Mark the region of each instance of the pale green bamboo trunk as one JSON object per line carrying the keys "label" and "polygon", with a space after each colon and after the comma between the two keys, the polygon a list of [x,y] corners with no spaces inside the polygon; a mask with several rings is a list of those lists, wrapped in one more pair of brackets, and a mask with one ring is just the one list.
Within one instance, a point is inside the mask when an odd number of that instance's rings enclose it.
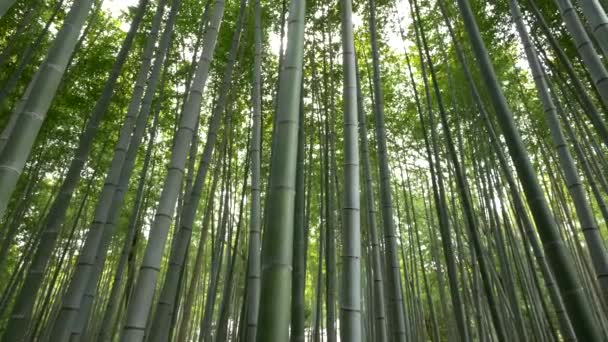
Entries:
{"label": "pale green bamboo trunk", "polygon": [[256,340],[260,293],[261,258],[260,254],[261,216],[261,177],[260,173],[261,161],[261,135],[262,131],[261,122],[261,76],[262,50],[262,9],[259,0],[254,0],[254,56],[252,90],[252,134],[250,150],[251,156],[251,200],[249,230],[248,263],[246,303],[246,325],[245,342],[252,342]]}
{"label": "pale green bamboo trunk", "polygon": [[305,140],[304,99],[305,95],[303,87],[300,103],[298,135],[298,152],[296,171],[296,188],[294,208],[294,228],[293,251],[292,289],[291,304],[291,313],[290,342],[301,342],[305,341],[305,289],[306,239],[305,205],[306,201],[305,190],[305,169],[304,165],[305,155]]}
{"label": "pale green bamboo trunk", "polygon": [[593,45],[570,0],[555,0],[559,8],[560,12],[565,24],[573,39],[580,56],[589,73],[604,105],[608,107],[608,72],[605,67]]}
{"label": "pale green bamboo trunk", "polygon": [[[203,259],[205,255],[205,248],[209,227],[211,225],[213,204],[215,203],[215,197],[218,181],[220,177],[221,163],[224,157],[224,146],[219,147],[222,152],[216,160],[216,164],[214,172],[213,179],[210,189],[210,195],[208,198],[201,228],[200,238],[197,247],[197,251],[191,273],[192,273],[187,292],[184,297],[184,307],[182,311],[182,316],[180,325],[177,332],[177,340],[180,341],[186,338],[190,324],[190,320],[193,309],[193,305],[191,305],[195,300],[198,287],[202,288],[205,284],[199,285],[199,280],[203,265]],[[224,139],[222,145],[226,145],[226,139]]]}
{"label": "pale green bamboo trunk", "polygon": [[[54,200],[48,215],[45,219],[41,243],[37,248],[26,279],[13,310],[12,320],[9,324],[9,332],[12,326],[18,328],[12,324],[20,325],[16,321],[29,318],[36,294],[40,286],[46,266],[56,243],[57,238],[71,199],[80,177],[81,172],[93,144],[93,140],[99,124],[107,110],[119,75],[126,59],[136,33],[147,6],[148,0],[143,0],[139,3],[138,11],[132,21],[130,29],[117,56],[103,91],[93,110],[84,132],[80,138],[79,144],[57,196]],[[7,333],[7,338],[11,334]]]}
{"label": "pale green bamboo trunk", "polygon": [[149,312],[152,305],[156,284],[167,238],[183,176],[186,161],[194,130],[200,111],[204,91],[216,45],[219,29],[224,12],[225,4],[223,0],[218,0],[215,4],[213,15],[206,33],[205,46],[197,67],[188,98],[181,115],[178,129],[176,133],[167,174],[165,178],[154,220],[150,228],[149,238],[132,297],[127,309],[126,322],[121,335],[121,341],[143,341]]}
{"label": "pale green bamboo trunk", "polygon": [[545,35],[549,44],[553,49],[557,58],[564,68],[580,101],[584,109],[584,114],[588,117],[599,134],[605,146],[608,146],[608,129],[606,126],[605,121],[601,118],[596,105],[587,91],[585,87],[575,71],[573,65],[561,46],[550,30],[548,24],[536,4],[532,1],[530,4],[530,10],[536,19],[539,26]]}
{"label": "pale green bamboo trunk", "polygon": [[305,0],[291,0],[289,14],[288,39],[285,60],[285,67],[280,74],[278,101],[276,116],[276,135],[277,143],[272,154],[270,184],[267,202],[269,215],[263,236],[262,255],[261,291],[257,337],[258,342],[284,342],[289,340],[290,311],[291,301],[292,260],[295,188],[299,105],[301,90],[305,17]]}
{"label": "pale green bamboo trunk", "polygon": [[591,31],[596,39],[597,42],[604,54],[604,56],[608,56],[608,17],[601,3],[597,0],[578,0],[580,7],[588,21]]}
{"label": "pale green bamboo trunk", "polygon": [[[62,302],[61,309],[53,327],[51,338],[55,340],[61,340],[70,335],[78,336],[74,324],[88,314],[80,309],[87,311],[92,299],[100,272],[99,268],[103,265],[109,242],[113,234],[114,225],[107,225],[109,220],[115,219],[116,212],[121,206],[123,190],[128,182],[134,161],[146,124],[151,102],[151,98],[161,70],[164,57],[168,48],[172,31],[172,23],[177,13],[178,0],[173,0],[171,13],[165,27],[153,67],[149,79],[147,74],[150,68],[148,63],[151,59],[151,51],[154,45],[148,46],[151,50],[144,57],[126,117],[120,132],[113,159],[97,204],[93,221],[78,259],[77,265]],[[149,81],[145,96],[142,98],[145,81]],[[164,7],[164,1],[159,5]]]}
{"label": "pale green bamboo trunk", "polygon": [[382,219],[384,227],[385,251],[388,296],[390,304],[389,322],[392,329],[392,341],[405,341],[407,336],[403,301],[401,273],[399,266],[396,233],[395,224],[393,214],[393,208],[387,150],[386,131],[384,113],[384,103],[382,85],[380,75],[378,42],[376,30],[375,7],[375,0],[369,0],[370,17],[369,24],[371,37],[373,68],[373,78],[375,106],[374,110],[376,138],[380,179],[380,202],[382,210]]}
{"label": "pale green bamboo trunk", "polygon": [[564,177],[574,205],[590,254],[596,274],[604,299],[608,301],[608,256],[595,218],[588,201],[586,192],[580,178],[561,128],[555,105],[551,97],[543,69],[538,58],[537,53],[531,42],[516,1],[510,0],[511,13],[524,48],[535,84],[544,110],[546,120],[551,133],[553,143],[557,151],[560,163],[564,173]]}
{"label": "pale green bamboo trunk", "polygon": [[0,154],[0,206],[0,218],[4,215],[8,203],[12,195],[47,113],[58,88],[79,37],[88,14],[92,6],[93,0],[77,0],[73,4],[62,25],[44,61],[39,68],[37,76],[32,79],[30,86],[30,93],[37,95],[28,97],[18,115],[11,133],[6,142],[5,147]]}
{"label": "pale green bamboo trunk", "polygon": [[[474,101],[478,110],[481,115],[497,155],[499,163],[506,177],[510,192],[512,196],[515,208],[520,211],[519,214],[522,225],[522,235],[527,237],[536,258],[545,281],[545,285],[548,289],[551,300],[555,308],[555,311],[560,322],[560,330],[567,342],[575,339],[573,330],[566,312],[564,306],[561,296],[555,285],[554,278],[549,268],[537,237],[533,230],[533,226],[528,214],[525,210],[521,197],[515,185],[515,181],[508,166],[506,158],[503,152],[500,148],[499,141],[494,130],[472,76],[459,43],[456,39],[443,1],[439,1],[439,5],[455,48],[460,65],[461,64]],[[477,283],[477,276],[473,281]],[[475,305],[479,302],[476,298]]]}
{"label": "pale green bamboo trunk", "polygon": [[380,245],[378,238],[376,218],[375,200],[372,173],[372,169],[369,154],[369,149],[368,132],[361,91],[360,77],[357,74],[358,117],[361,145],[361,155],[363,159],[363,172],[365,184],[366,221],[371,251],[371,265],[366,266],[372,270],[372,279],[373,295],[369,297],[373,298],[373,315],[369,314],[373,319],[374,341],[383,342],[388,341],[386,310],[383,272]]}
{"label": "pale green bamboo trunk", "polygon": [[138,222],[141,214],[142,208],[145,210],[144,205],[144,192],[146,187],[147,173],[153,173],[154,169],[148,172],[154,147],[154,143],[157,132],[160,109],[158,107],[150,131],[148,145],[139,177],[138,185],[135,197],[135,202],[132,208],[127,227],[127,231],[117,266],[114,273],[114,278],[111,285],[110,292],[105,308],[102,312],[102,318],[99,329],[95,332],[96,336],[96,340],[102,342],[111,339],[118,305],[123,292],[122,280],[127,265],[128,257],[131,252],[134,239],[138,231],[139,226]]}
{"label": "pale green bamboo trunk", "polygon": [[[222,116],[226,107],[229,91],[222,91],[213,110],[205,144],[194,184],[183,209],[178,232],[174,238],[178,242],[175,244],[174,261],[169,266],[153,322],[150,341],[163,341],[168,338],[167,334],[170,329],[171,318],[173,314],[175,299],[181,267],[185,262],[187,248],[190,241],[190,237],[200,200],[207,173],[215,147]],[[241,3],[237,20],[237,25],[233,34],[232,44],[222,82],[221,89],[229,89],[231,85],[234,67],[241,36],[243,14],[248,0],[240,0]]]}
{"label": "pale green bamboo trunk", "polygon": [[343,217],[342,224],[342,266],[340,290],[340,340],[356,342],[362,340],[361,297],[361,245],[360,220],[360,199],[358,129],[357,94],[357,81],[355,61],[354,40],[352,16],[352,0],[341,0],[342,22],[343,75],[344,128],[344,141],[343,183],[344,195],[342,213]]}
{"label": "pale green bamboo trunk", "polygon": [[[125,160],[120,174],[119,181],[112,199],[112,203],[104,224],[102,236],[95,260],[94,271],[89,280],[75,323],[72,328],[71,342],[78,341],[85,328],[96,296],[100,278],[103,273],[105,261],[110,247],[110,243],[114,235],[130,180],[145,131],[158,84],[161,77],[161,73],[166,74],[169,63],[165,58],[170,49],[172,33],[179,6],[175,0],[161,40],[148,83],[140,111],[138,115]],[[157,102],[162,102],[163,91],[162,87]],[[164,75],[160,81],[161,87],[164,83]]]}
{"label": "pale green bamboo trunk", "polygon": [[515,125],[511,111],[500,86],[470,6],[467,0],[458,0],[458,4],[478,62],[484,81],[490,93],[495,110],[512,158],[519,176],[522,181],[523,188],[537,226],[537,230],[543,243],[547,258],[553,270],[576,335],[582,341],[598,341],[602,339],[596,320],[591,311],[591,306],[584,294],[579,276],[572,262],[572,258],[564,242],[559,234],[555,220],[549,209],[546,198],[542,192],[537,178],[520,135]]}

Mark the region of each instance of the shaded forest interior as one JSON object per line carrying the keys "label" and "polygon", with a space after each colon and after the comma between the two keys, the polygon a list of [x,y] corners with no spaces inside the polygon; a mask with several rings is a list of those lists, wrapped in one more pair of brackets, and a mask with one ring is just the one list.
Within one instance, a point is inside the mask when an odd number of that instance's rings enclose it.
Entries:
{"label": "shaded forest interior", "polygon": [[475,341],[608,341],[608,21],[606,0],[335,0],[0,0],[0,341],[242,342]]}

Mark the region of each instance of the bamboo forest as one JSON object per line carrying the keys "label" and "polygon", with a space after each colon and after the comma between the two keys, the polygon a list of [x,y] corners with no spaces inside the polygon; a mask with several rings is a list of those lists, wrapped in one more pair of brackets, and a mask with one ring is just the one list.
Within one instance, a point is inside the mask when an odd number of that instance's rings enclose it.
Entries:
{"label": "bamboo forest", "polygon": [[424,342],[608,341],[608,0],[0,0],[0,342],[226,342]]}

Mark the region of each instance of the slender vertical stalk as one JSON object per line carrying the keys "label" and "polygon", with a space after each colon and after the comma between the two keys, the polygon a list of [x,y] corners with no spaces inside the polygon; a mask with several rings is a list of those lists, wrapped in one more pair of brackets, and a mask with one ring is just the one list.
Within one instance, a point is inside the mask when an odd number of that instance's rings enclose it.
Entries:
{"label": "slender vertical stalk", "polygon": [[31,93],[37,95],[33,97],[28,97],[16,119],[11,135],[7,139],[5,146],[0,153],[0,189],[0,217],[4,215],[5,210],[32,149],[34,143],[64,74],[68,63],[75,47],[88,14],[92,6],[93,0],[77,0],[73,4],[62,25],[44,61],[39,68],[38,74],[31,80]]}
{"label": "slender vertical stalk", "polygon": [[171,63],[170,59],[166,58],[171,46],[173,30],[180,5],[178,0],[173,0],[167,23],[160,41],[147,86],[136,121],[135,128],[132,134],[124,163],[121,170],[118,183],[112,199],[111,205],[103,226],[103,230],[100,243],[96,254],[94,266],[96,270],[89,278],[87,288],[81,303],[72,333],[72,339],[77,340],[82,332],[89,316],[93,301],[97,294],[97,290],[107,256],[109,252],[110,243],[114,235],[131,177],[150,114],[152,110],[152,104],[159,82],[161,86],[158,96],[158,103],[162,103],[164,92],[165,76]]}
{"label": "slender vertical stalk", "polygon": [[[119,137],[111,165],[98,202],[95,211],[94,219],[79,257],[77,265],[63,300],[59,313],[52,330],[51,338],[55,340],[61,340],[70,334],[77,340],[88,316],[107,254],[109,245],[114,232],[119,213],[135,162],[139,146],[143,137],[154,97],[166,56],[170,46],[173,29],[179,7],[179,0],[173,0],[170,14],[163,32],[148,79],[148,85],[142,99],[133,98],[122,128]],[[134,96],[140,95],[134,92]]]}
{"label": "slender vertical stalk", "polygon": [[[34,40],[30,42],[18,58],[18,62],[15,68],[6,79],[3,80],[0,90],[0,105],[4,105],[10,95],[14,89],[22,75],[25,69],[30,63],[34,57],[37,50],[42,46],[51,26],[54,22],[62,7],[64,1],[60,0],[54,5],[53,10],[43,29],[39,32]],[[3,145],[10,134],[11,126],[8,126],[6,130],[3,131],[0,137],[0,150],[2,149]],[[79,37],[81,37],[73,50],[77,51],[82,42],[82,40],[91,26],[92,19]],[[71,58],[67,65],[69,69],[71,62]],[[14,112],[15,118],[19,113]]]}
{"label": "slender vertical stalk", "polygon": [[574,204],[596,273],[605,300],[608,300],[608,256],[593,213],[587,199],[587,195],[581,181],[561,128],[555,106],[545,79],[545,74],[540,63],[535,49],[532,45],[516,1],[510,0],[509,2],[512,16],[515,23],[523,45],[537,90],[542,103],[546,119],[550,130],[553,143],[557,150],[560,163],[563,170],[566,183]]}
{"label": "slender vertical stalk", "polygon": [[[573,66],[565,52],[550,30],[548,24],[534,1],[528,1],[532,12],[549,43],[563,67],[571,82],[575,92],[584,110],[585,115],[587,115],[600,136],[604,144],[608,146],[608,128],[603,120],[600,116],[599,112],[594,102],[576,73]],[[538,51],[543,54],[545,53],[539,49]]]}
{"label": "slender vertical stalk", "polygon": [[[201,227],[200,239],[199,239],[197,251],[191,273],[192,274],[189,286],[184,298],[185,307],[183,308],[181,323],[177,331],[177,341],[186,340],[186,336],[190,322],[194,299],[196,294],[198,283],[199,285],[198,279],[202,270],[204,253],[204,247],[206,243],[209,228],[212,218],[212,212],[215,194],[220,176],[220,162],[223,158],[223,154],[225,142],[223,142],[221,149],[222,152],[217,159],[217,163],[214,172],[210,189],[210,194],[206,204],[206,208],[203,217],[203,221]],[[204,282],[200,286],[204,286]]]}
{"label": "slender vertical stalk", "polygon": [[363,160],[363,168],[365,196],[366,214],[366,224],[369,236],[371,248],[371,255],[372,263],[366,267],[371,269],[373,281],[371,281],[373,289],[373,328],[375,340],[379,342],[388,342],[387,329],[386,308],[384,290],[384,281],[383,277],[380,246],[377,235],[376,213],[372,173],[372,169],[369,154],[369,147],[368,134],[361,90],[360,79],[357,65],[356,64],[357,95],[359,132],[359,136],[361,141],[361,153]]}
{"label": "slender vertical stalk", "polygon": [[470,6],[467,0],[458,0],[458,4],[478,62],[484,82],[487,87],[514,164],[518,174],[524,185],[524,190],[533,215],[549,262],[553,270],[577,337],[582,340],[589,341],[602,340],[595,318],[591,312],[591,306],[584,294],[569,252],[556,228],[556,222],[550,211],[545,197],[541,189],[537,178],[520,135],[515,125],[511,111],[500,86]]}
{"label": "slender vertical stalk", "polygon": [[341,0],[342,18],[342,36],[344,87],[343,93],[344,111],[344,141],[343,182],[344,198],[343,202],[342,237],[343,244],[342,253],[342,276],[340,290],[340,340],[345,341],[362,341],[361,298],[361,244],[360,223],[359,174],[358,124],[357,101],[357,79],[355,62],[354,39],[352,17],[352,0]]}
{"label": "slender vertical stalk", "polygon": [[132,208],[124,243],[116,269],[114,273],[114,277],[107,303],[103,313],[103,317],[97,337],[97,341],[105,341],[111,339],[112,329],[114,325],[116,307],[121,296],[121,289],[123,276],[133,242],[137,233],[138,222],[140,211],[143,207],[143,200],[146,184],[146,178],[151,160],[153,147],[158,125],[159,109],[155,113],[154,122],[150,129],[148,145],[139,179],[138,186],[136,191],[135,202]]}
{"label": "slender vertical stalk", "polygon": [[[437,80],[435,69],[429,51],[424,30],[421,26],[420,32],[424,53],[430,72],[443,130],[449,155],[455,170],[457,185],[470,236],[478,258],[483,285],[486,292],[488,302],[490,309],[492,321],[499,341],[505,341],[507,336],[502,318],[498,312],[498,307],[494,296],[491,282],[489,278],[489,266],[485,257],[479,234],[478,225],[473,212],[473,206],[468,187],[465,178],[464,172],[458,159],[454,144],[448,124],[442,97]],[[467,339],[466,325],[464,324],[462,306],[455,309],[459,310],[458,315],[459,331],[463,340]],[[416,0],[413,0],[416,20],[421,25],[419,10]],[[430,127],[434,127],[431,121]],[[431,134],[434,134],[434,130],[431,130]],[[436,154],[436,162],[439,161]]]}
{"label": "slender vertical stalk", "polygon": [[608,54],[608,17],[604,9],[598,0],[578,0],[578,1],[583,12],[589,23],[591,31],[596,39],[597,42],[606,57]]}
{"label": "slender vertical stalk", "polygon": [[304,175],[305,171],[304,164],[305,155],[304,98],[304,93],[302,92],[300,103],[299,123],[298,134],[298,156],[296,170],[296,195],[294,207],[294,232],[292,290],[291,325],[291,342],[305,342],[305,272],[306,252],[305,247],[306,243],[305,226],[305,182]]}
{"label": "slender vertical stalk", "polygon": [[376,31],[375,0],[369,0],[369,27],[371,38],[373,69],[373,80],[375,104],[374,112],[378,159],[380,178],[380,186],[382,214],[384,229],[386,264],[390,305],[392,333],[392,341],[405,341],[406,333],[401,280],[401,274],[397,254],[397,246],[390,180],[390,172],[388,164],[385,121],[384,114],[384,103],[382,87],[380,76],[378,40]]}
{"label": "slender vertical stalk", "polygon": [[[179,230],[174,238],[177,243],[173,249],[171,255],[172,261],[167,271],[166,279],[154,317],[151,334],[151,341],[163,341],[168,338],[167,333],[170,329],[169,325],[173,315],[175,298],[177,294],[179,276],[186,257],[187,246],[189,245],[191,233],[208,169],[215,148],[217,135],[221,120],[228,98],[228,92],[220,92],[217,102],[214,107],[207,136],[207,140],[205,144],[194,184],[185,204],[181,216]],[[241,35],[243,18],[247,0],[241,0],[237,22],[237,26],[233,34],[232,44],[222,82],[222,89],[229,89],[232,81],[232,77]]]}
{"label": "slender vertical stalk", "polygon": [[261,142],[262,133],[261,118],[261,78],[262,48],[262,11],[260,0],[254,0],[254,55],[252,89],[252,136],[250,149],[251,157],[251,200],[249,230],[248,263],[246,304],[246,320],[247,324],[245,341],[252,342],[256,340],[260,293],[261,260],[260,255],[261,215]]}
{"label": "slender vertical stalk", "polygon": [[186,159],[200,110],[203,95],[213,54],[215,50],[220,24],[224,13],[225,1],[217,0],[215,4],[214,12],[206,33],[205,44],[190,90],[187,102],[181,114],[179,127],[176,133],[167,174],[164,181],[154,221],[150,229],[150,235],[136,284],[133,293],[133,297],[129,303],[127,310],[126,321],[121,337],[121,341],[139,341],[143,340],[148,316],[152,302],[164,250],[177,199],[179,186],[183,178]]}
{"label": "slender vertical stalk", "polygon": [[292,0],[289,13],[288,39],[285,60],[285,68],[280,76],[278,100],[276,115],[276,135],[279,142],[275,147],[276,151],[272,154],[270,184],[267,203],[269,216],[262,241],[262,258],[261,291],[257,337],[258,342],[283,342],[289,339],[291,279],[293,236],[296,163],[297,155],[297,139],[299,103],[301,90],[302,69],[303,59],[305,0]]}
{"label": "slender vertical stalk", "polygon": [[565,24],[575,43],[577,50],[587,69],[595,87],[597,90],[604,105],[608,107],[608,71],[596,51],[579,17],[570,0],[555,0]]}
{"label": "slender vertical stalk", "polygon": [[238,217],[236,227],[236,235],[230,256],[227,260],[228,266],[224,280],[224,287],[222,291],[222,299],[219,310],[216,328],[216,335],[214,341],[219,342],[227,341],[228,331],[228,317],[230,309],[229,301],[234,287],[235,287],[234,281],[235,265],[238,255],[237,256],[243,221],[244,204],[248,182],[250,162],[249,154],[248,153],[244,160],[245,165],[243,175],[243,182],[238,212]]}

